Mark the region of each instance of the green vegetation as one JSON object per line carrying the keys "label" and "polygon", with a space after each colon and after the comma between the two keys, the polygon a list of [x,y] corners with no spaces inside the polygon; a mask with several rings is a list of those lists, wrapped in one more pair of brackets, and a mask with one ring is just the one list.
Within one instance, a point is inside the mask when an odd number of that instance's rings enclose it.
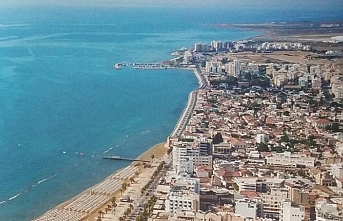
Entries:
{"label": "green vegetation", "polygon": [[343,126],[337,122],[334,122],[334,123],[327,125],[325,129],[328,131],[335,132],[342,132],[341,126]]}
{"label": "green vegetation", "polygon": [[269,149],[267,144],[260,142],[262,143],[257,143],[257,151],[262,152],[270,152],[270,149]]}

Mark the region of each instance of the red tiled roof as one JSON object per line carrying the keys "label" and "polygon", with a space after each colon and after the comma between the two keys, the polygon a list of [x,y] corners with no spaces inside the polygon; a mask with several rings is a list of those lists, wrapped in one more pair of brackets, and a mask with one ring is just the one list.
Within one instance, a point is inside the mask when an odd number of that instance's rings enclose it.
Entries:
{"label": "red tiled roof", "polygon": [[241,191],[240,194],[249,198],[253,198],[260,197],[260,196],[257,192],[253,191]]}

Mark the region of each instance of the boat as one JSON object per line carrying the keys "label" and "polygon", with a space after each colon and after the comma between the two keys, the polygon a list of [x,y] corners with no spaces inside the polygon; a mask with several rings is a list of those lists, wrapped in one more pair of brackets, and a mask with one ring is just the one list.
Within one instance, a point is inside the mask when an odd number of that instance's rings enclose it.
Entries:
{"label": "boat", "polygon": [[120,63],[116,63],[114,66],[115,69],[120,70],[121,68],[121,64]]}

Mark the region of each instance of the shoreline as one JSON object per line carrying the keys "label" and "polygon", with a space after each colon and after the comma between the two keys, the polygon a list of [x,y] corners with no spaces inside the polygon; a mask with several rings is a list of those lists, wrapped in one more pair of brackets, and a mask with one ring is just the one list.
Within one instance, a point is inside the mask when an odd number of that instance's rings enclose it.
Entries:
{"label": "shoreline", "polygon": [[[184,129],[196,104],[196,99],[198,90],[204,87],[207,83],[205,79],[198,68],[182,68],[185,70],[192,70],[198,81],[199,86],[194,90],[189,93],[188,100],[185,108],[181,114],[173,130],[170,135],[171,136],[179,135]],[[61,212],[65,210],[72,210],[66,207],[71,205],[82,197],[88,194],[92,195],[92,191],[94,188],[103,184],[109,179],[116,176],[118,173],[131,167],[133,168],[139,166],[140,162],[134,161],[127,166],[116,171],[105,178],[101,181],[86,189],[81,192],[70,199],[67,200],[50,209],[39,216],[32,219],[33,221],[44,220],[51,212],[56,211]],[[120,193],[120,190],[117,190],[112,193],[108,199],[99,205],[94,209],[88,213],[84,213],[82,218],[77,220],[91,221],[97,217],[97,211],[105,206],[110,203],[111,197],[116,196]],[[142,153],[134,159],[139,159],[141,160],[147,158],[149,159],[150,155],[156,152],[156,149],[160,148],[163,144],[166,152],[168,148],[166,142],[162,142],[154,145]],[[161,156],[155,158],[161,161],[165,154]],[[141,167],[138,171],[139,174],[143,173]],[[125,182],[125,178],[120,185]],[[136,173],[133,177],[137,177]],[[168,139],[168,137],[165,138]]]}
{"label": "shoreline", "polygon": [[[100,185],[105,183],[106,180],[112,179],[118,175],[122,171],[127,170],[130,168],[137,168],[136,173],[142,173],[142,169],[140,167],[140,162],[134,161],[129,164],[129,165],[118,170],[108,176],[101,181],[86,189],[81,192],[73,197],[61,203],[45,212],[39,216],[32,219],[30,219],[34,221],[39,220],[50,220],[46,217],[50,216],[50,213],[54,211],[62,212],[63,211],[72,211],[70,205],[83,197],[86,194],[95,195],[97,194],[92,193],[95,188]],[[113,196],[118,199],[118,195],[121,191],[119,189],[108,195],[108,199],[91,211],[87,213],[83,213],[83,217],[76,220],[81,220],[85,221],[88,220],[90,221],[95,219],[92,219],[98,216],[97,211],[105,206],[110,203]],[[153,153],[156,157],[156,152],[160,149],[165,148],[165,153],[167,150],[165,141],[160,143],[156,144],[148,149],[142,153],[137,157],[135,159],[145,160],[149,159]],[[128,178],[124,178],[120,184],[120,187],[123,183],[127,183]],[[162,156],[159,155],[155,158],[161,160],[164,155]],[[135,174],[131,177],[136,177],[137,175]],[[73,211],[76,213],[81,213],[77,211]],[[103,194],[98,194],[101,195]]]}
{"label": "shoreline", "polygon": [[[190,92],[186,106],[182,113],[173,130],[170,135],[170,137],[179,136],[180,134],[184,129],[186,125],[189,120],[196,103],[198,90],[206,86],[207,82],[206,81],[201,74],[201,72],[198,68],[191,68],[198,81],[199,86],[198,87],[198,88]],[[185,69],[190,71],[190,68]]]}

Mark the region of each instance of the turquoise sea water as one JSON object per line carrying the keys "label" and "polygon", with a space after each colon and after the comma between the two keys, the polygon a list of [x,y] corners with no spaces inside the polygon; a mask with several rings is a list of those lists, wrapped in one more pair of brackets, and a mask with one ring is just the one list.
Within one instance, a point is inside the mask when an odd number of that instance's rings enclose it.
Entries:
{"label": "turquoise sea water", "polygon": [[[220,9],[103,9],[66,8],[0,9],[0,220],[29,220],[86,189],[127,164],[122,162],[105,161],[100,158],[106,155],[119,155],[129,157],[136,157],[153,145],[165,140],[174,127],[186,103],[189,92],[197,87],[197,81],[192,72],[181,70],[145,71],[126,68],[120,71],[114,70],[113,65],[117,62],[151,62],[171,59],[170,52],[183,46],[191,47],[197,42],[208,42],[212,40],[234,40],[248,38],[257,33],[231,29],[216,28],[211,25],[221,23],[315,20],[340,20],[343,16],[334,10],[324,9],[314,16],[314,11],[268,11]],[[84,153],[83,157],[74,153]]]}

